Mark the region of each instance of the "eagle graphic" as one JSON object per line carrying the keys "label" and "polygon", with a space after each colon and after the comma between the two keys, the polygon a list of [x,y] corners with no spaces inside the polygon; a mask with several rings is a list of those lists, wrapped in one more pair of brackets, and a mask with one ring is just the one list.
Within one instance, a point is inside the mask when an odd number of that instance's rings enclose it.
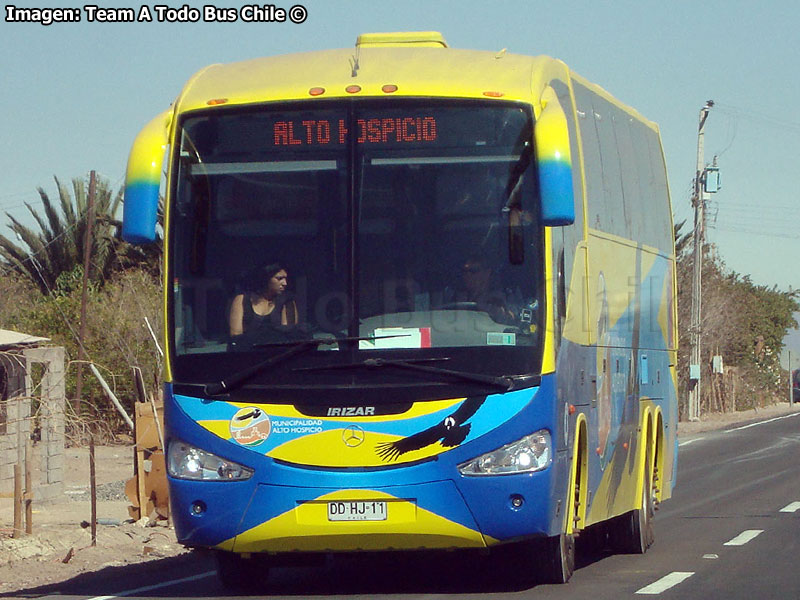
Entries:
{"label": "eagle graphic", "polygon": [[467,398],[456,411],[446,417],[439,423],[434,426],[404,438],[391,442],[385,442],[377,444],[375,449],[377,454],[385,461],[394,461],[404,454],[441,442],[442,446],[449,448],[458,446],[465,440],[471,429],[471,424],[466,423],[477,411],[487,398],[483,397]]}

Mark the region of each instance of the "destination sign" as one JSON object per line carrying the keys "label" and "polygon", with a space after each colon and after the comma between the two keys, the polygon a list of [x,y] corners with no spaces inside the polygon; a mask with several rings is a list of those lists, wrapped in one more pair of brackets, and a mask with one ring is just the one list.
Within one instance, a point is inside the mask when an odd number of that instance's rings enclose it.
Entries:
{"label": "destination sign", "polygon": [[432,116],[404,116],[404,117],[364,118],[356,119],[353,127],[349,127],[345,119],[321,119],[283,120],[275,121],[273,125],[273,134],[274,146],[321,146],[346,144],[352,128],[358,144],[382,144],[423,143],[436,142],[438,135],[438,128],[436,118]]}

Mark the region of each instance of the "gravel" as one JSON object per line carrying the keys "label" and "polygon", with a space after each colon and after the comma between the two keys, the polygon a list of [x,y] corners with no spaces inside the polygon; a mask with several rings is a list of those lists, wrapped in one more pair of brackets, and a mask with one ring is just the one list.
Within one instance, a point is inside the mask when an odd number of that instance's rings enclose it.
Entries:
{"label": "gravel", "polygon": [[[124,480],[114,482],[101,484],[96,485],[96,496],[98,501],[123,501],[128,499],[124,491],[125,484]],[[90,500],[90,488],[87,486],[69,486],[64,492],[67,497],[74,501],[85,501]]]}

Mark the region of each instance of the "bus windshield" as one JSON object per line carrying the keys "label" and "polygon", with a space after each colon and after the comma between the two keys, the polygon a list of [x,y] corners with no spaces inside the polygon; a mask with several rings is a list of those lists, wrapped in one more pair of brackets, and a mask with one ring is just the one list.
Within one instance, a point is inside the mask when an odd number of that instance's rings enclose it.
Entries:
{"label": "bus windshield", "polygon": [[244,362],[284,351],[280,347],[302,339],[349,338],[347,343],[313,344],[298,364],[329,367],[372,357],[454,359],[462,369],[527,374],[539,369],[544,312],[543,228],[538,224],[530,110],[522,104],[457,101],[360,101],[347,99],[324,103],[271,105],[189,115],[182,120],[171,193],[170,222],[170,318],[176,373],[185,379],[208,380],[212,355],[238,356]]}

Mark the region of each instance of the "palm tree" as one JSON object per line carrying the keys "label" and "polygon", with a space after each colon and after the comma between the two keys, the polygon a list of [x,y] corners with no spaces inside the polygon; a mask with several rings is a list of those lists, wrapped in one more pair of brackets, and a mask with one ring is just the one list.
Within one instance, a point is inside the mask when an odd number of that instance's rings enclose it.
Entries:
{"label": "palm tree", "polygon": [[[0,257],[7,268],[34,282],[45,295],[56,288],[58,277],[63,273],[73,272],[83,261],[88,212],[88,186],[85,178],[73,178],[72,192],[55,177],[60,211],[42,187],[37,188],[42,204],[44,216],[29,204],[25,204],[38,225],[39,231],[24,225],[12,215],[5,213],[11,222],[8,226],[25,248],[0,235]],[[153,255],[160,254],[160,243],[138,249],[124,243],[119,236],[120,223],[114,218],[122,201],[122,189],[114,195],[107,180],[97,177],[95,189],[95,221],[92,235],[90,276],[93,281],[102,282],[114,271],[139,263],[152,267],[158,262]]]}
{"label": "palm tree", "polygon": [[693,230],[686,233],[681,232],[686,222],[685,218],[684,220],[674,224],[674,235],[676,256],[679,258],[683,257],[688,251],[689,243],[693,236]]}

